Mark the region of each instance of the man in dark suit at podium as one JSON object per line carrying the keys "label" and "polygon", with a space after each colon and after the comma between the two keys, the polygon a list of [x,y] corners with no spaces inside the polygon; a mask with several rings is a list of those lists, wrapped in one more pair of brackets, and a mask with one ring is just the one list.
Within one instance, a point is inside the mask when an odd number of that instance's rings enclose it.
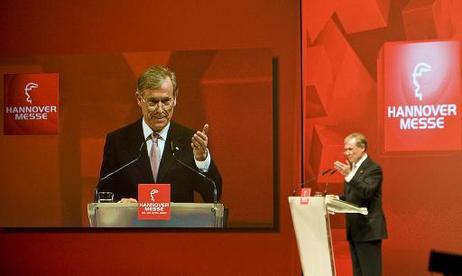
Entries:
{"label": "man in dark suit at podium", "polygon": [[354,214],[346,214],[346,218],[347,238],[349,242],[353,268],[353,272],[355,276],[368,276],[381,275],[382,271],[381,258],[381,248],[382,240],[387,238],[386,224],[384,214],[382,207],[382,168],[372,160],[366,153],[367,147],[367,141],[365,135],[358,133],[354,133],[347,136],[344,141],[344,153],[347,158],[346,164],[339,161],[334,162],[335,168],[345,176],[344,195],[339,198],[346,201],[368,209],[368,215]]}
{"label": "man in dark suit at podium", "polygon": [[[215,191],[218,199],[221,193],[222,183],[221,177],[208,149],[208,139],[207,132],[209,127],[206,123],[201,131],[195,131],[171,121],[177,101],[178,89],[175,73],[166,67],[160,66],[152,66],[143,73],[138,80],[136,94],[137,102],[142,112],[143,117],[131,124],[108,134],[106,140],[100,175],[101,179],[134,160],[132,164],[113,174],[98,183],[97,192],[105,191],[114,193],[114,200],[122,202],[137,202],[138,184],[151,183],[164,183],[171,184],[171,202],[194,202],[194,191],[198,191],[206,202],[213,202]],[[199,172],[208,177],[202,177]]]}

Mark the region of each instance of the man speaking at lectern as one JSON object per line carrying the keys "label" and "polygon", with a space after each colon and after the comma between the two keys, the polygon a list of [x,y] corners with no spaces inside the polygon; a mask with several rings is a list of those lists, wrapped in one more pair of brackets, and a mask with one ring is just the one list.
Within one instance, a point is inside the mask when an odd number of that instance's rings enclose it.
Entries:
{"label": "man speaking at lectern", "polygon": [[[151,66],[138,79],[136,95],[137,103],[142,112],[142,118],[131,124],[108,134],[106,140],[100,175],[100,180],[97,186],[97,192],[114,192],[114,200],[122,202],[136,202],[138,190],[138,184],[161,183],[171,184],[171,202],[194,202],[194,191],[198,191],[206,202],[213,202],[215,191],[220,197],[222,184],[221,177],[208,149],[208,138],[207,133],[209,127],[206,123],[201,131],[195,131],[171,121],[175,107],[177,103],[178,89],[175,73],[166,67],[160,66]],[[134,162],[114,174],[110,174],[132,161]]]}
{"label": "man speaking at lectern", "polygon": [[372,160],[366,153],[367,147],[367,141],[365,135],[358,133],[353,133],[344,138],[344,153],[347,158],[346,164],[339,161],[334,162],[335,167],[339,172],[345,176],[344,194],[340,198],[346,201],[368,209],[368,215],[354,214],[346,214],[346,218],[347,238],[349,242],[353,268],[353,272],[355,276],[370,276],[381,275],[382,268],[381,263],[381,249],[382,239],[387,238],[386,222],[382,208],[382,168]]}

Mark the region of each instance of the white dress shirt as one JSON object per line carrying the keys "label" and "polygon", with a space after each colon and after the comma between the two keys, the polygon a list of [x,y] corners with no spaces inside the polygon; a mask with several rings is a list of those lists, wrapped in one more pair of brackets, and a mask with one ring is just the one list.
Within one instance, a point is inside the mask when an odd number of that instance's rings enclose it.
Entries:
{"label": "white dress shirt", "polygon": [[[147,124],[143,116],[142,122],[143,132],[146,143],[147,152],[149,157],[150,157],[150,150],[152,146],[153,142],[150,136],[152,135],[153,131]],[[163,154],[167,137],[168,131],[170,126],[170,122],[159,132],[158,133],[160,137],[158,140],[158,145],[160,153],[160,158],[161,160]],[[203,172],[207,172],[210,166],[211,160],[211,155],[210,151],[208,151],[207,158],[203,161],[199,161],[194,158],[196,165],[199,170]]]}
{"label": "white dress shirt", "polygon": [[349,183],[352,179],[356,173],[358,169],[367,157],[368,156],[367,153],[364,153],[362,157],[355,163],[353,163],[353,167],[349,174],[346,176],[345,177],[345,181]]}

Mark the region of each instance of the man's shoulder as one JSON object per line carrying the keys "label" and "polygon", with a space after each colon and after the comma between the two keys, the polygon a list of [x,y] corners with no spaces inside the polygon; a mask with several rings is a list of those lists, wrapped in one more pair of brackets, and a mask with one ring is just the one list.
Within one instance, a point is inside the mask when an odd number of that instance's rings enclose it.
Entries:
{"label": "man's shoulder", "polygon": [[365,166],[372,168],[377,168],[381,169],[381,166],[376,162],[368,155],[365,161],[364,160]]}
{"label": "man's shoulder", "polygon": [[108,138],[112,138],[115,139],[123,137],[130,136],[138,134],[139,131],[142,131],[142,128],[141,119],[138,119],[138,120],[113,131],[109,132],[107,135]]}
{"label": "man's shoulder", "polygon": [[193,135],[196,131],[192,129],[182,125],[173,121],[171,121],[170,130],[169,130],[172,134],[173,132],[175,136],[182,137],[192,137]]}

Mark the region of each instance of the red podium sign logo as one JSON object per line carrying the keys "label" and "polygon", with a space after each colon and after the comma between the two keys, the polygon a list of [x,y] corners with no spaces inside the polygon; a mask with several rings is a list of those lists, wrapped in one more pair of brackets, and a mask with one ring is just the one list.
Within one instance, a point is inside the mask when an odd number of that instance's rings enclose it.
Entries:
{"label": "red podium sign logo", "polygon": [[458,41],[437,41],[435,42],[418,42],[414,43],[400,42],[392,42],[384,44],[383,61],[383,96],[378,100],[383,102],[382,110],[384,147],[384,152],[421,151],[437,151],[458,150],[462,149],[462,119],[460,113],[461,94],[460,87],[460,47]]}
{"label": "red podium sign logo", "polygon": [[138,184],[138,220],[170,220],[170,184]]}
{"label": "red podium sign logo", "polygon": [[309,198],[311,194],[311,188],[302,188],[300,192],[300,204],[306,205],[309,204]]}
{"label": "red podium sign logo", "polygon": [[59,74],[55,73],[46,73],[42,74],[4,74],[4,134],[9,135],[53,134],[58,134],[58,113],[59,91]]}

